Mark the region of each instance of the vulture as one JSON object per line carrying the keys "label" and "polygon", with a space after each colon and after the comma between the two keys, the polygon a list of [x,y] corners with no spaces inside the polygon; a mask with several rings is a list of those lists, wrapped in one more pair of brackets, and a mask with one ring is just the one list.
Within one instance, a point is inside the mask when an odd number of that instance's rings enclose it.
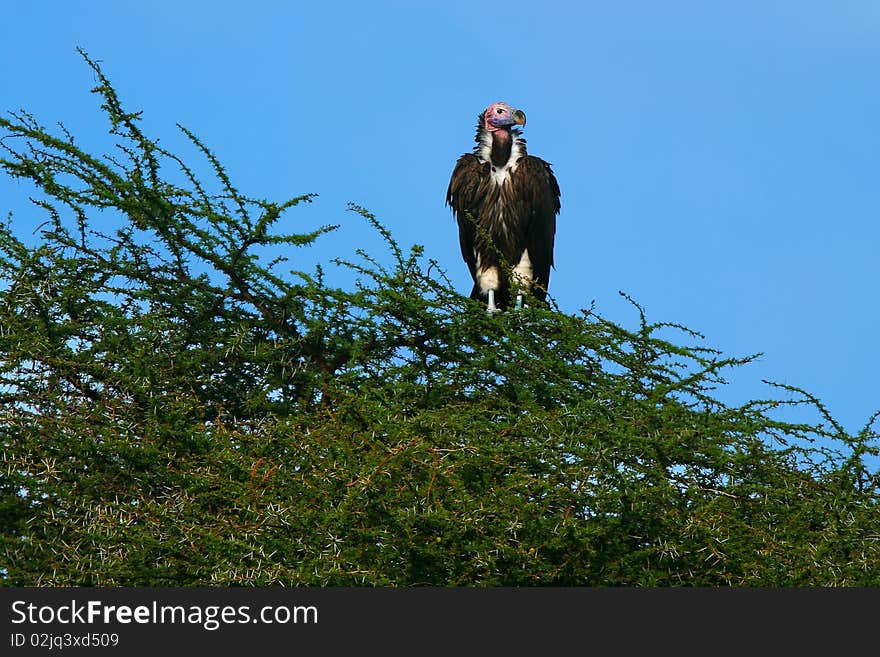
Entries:
{"label": "vulture", "polygon": [[554,247],[556,216],[560,209],[560,191],[549,162],[527,153],[525,140],[516,126],[526,126],[525,112],[500,101],[491,104],[478,118],[474,151],[460,156],[453,171],[447,192],[446,203],[451,208],[458,225],[461,254],[470,271],[474,285],[470,296],[487,304],[488,312],[495,313],[508,308],[515,293],[514,307],[523,306],[525,294],[545,304]]}

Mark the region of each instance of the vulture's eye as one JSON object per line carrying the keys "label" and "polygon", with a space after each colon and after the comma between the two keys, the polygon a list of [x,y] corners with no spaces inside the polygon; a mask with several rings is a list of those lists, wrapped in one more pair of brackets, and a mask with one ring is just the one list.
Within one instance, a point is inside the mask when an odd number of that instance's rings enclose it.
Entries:
{"label": "vulture's eye", "polygon": [[498,108],[496,111],[497,114],[503,114],[504,110],[502,108]]}

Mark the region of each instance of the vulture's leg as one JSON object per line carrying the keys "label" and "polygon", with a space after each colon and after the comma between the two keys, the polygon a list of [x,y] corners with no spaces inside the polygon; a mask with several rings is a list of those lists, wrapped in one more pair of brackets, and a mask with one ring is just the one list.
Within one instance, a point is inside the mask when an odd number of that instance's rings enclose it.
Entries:
{"label": "vulture's leg", "polygon": [[518,293],[516,297],[515,308],[515,309],[520,310],[523,306],[523,295],[522,293]]}
{"label": "vulture's leg", "polygon": [[488,291],[488,301],[487,310],[488,314],[492,315],[500,312],[495,303],[495,290],[490,288]]}

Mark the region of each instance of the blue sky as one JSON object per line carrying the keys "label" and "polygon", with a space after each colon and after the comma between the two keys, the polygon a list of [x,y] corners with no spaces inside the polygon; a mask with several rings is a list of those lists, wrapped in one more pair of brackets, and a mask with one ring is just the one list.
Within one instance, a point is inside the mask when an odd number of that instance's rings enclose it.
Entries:
{"label": "blue sky", "polygon": [[[877,284],[880,235],[880,83],[880,6],[868,1],[620,2],[234,2],[115,1],[18,3],[2,11],[0,111],[25,107],[48,125],[61,120],[86,145],[103,143],[91,73],[75,52],[78,45],[100,62],[130,109],[144,109],[144,129],[171,147],[181,143],[174,123],[188,126],[214,150],[244,193],[278,199],[315,191],[317,203],[294,210],[288,220],[304,230],[335,222],[344,226],[302,257],[303,266],[380,245],[346,204],[354,201],[376,214],[405,247],[419,242],[466,294],[471,287],[444,194],[455,159],[471,148],[476,114],[500,98],[527,112],[529,151],[552,162],[563,193],[551,290],[563,311],[574,312],[595,300],[598,313],[634,329],[638,317],[617,293],[623,290],[645,307],[649,320],[678,322],[706,335],[706,344],[733,356],[764,352],[763,359],[731,375],[731,384],[718,395],[731,402],[778,395],[761,378],[801,387],[818,396],[849,431],[857,432],[880,405]],[[15,209],[24,222],[26,188],[1,180],[0,210]]]}

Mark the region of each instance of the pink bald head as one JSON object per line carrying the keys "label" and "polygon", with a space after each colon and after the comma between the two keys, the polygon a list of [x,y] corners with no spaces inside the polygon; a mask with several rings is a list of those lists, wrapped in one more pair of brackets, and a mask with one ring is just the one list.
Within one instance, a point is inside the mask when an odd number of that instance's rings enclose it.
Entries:
{"label": "pink bald head", "polygon": [[490,132],[495,132],[500,129],[506,129],[513,125],[526,125],[526,119],[525,114],[520,110],[514,108],[501,100],[490,105],[485,111],[483,115],[485,128]]}

